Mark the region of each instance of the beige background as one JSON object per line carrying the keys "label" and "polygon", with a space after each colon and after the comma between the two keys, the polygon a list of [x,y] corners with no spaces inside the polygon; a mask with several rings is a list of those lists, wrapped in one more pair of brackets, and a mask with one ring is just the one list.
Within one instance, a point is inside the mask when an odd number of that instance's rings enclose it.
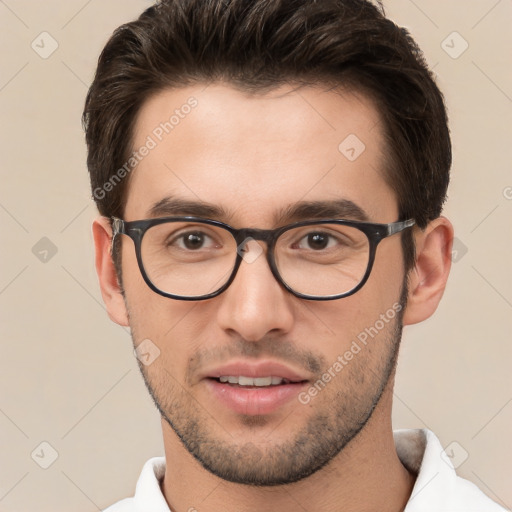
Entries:
{"label": "beige background", "polygon": [[[158,413],[148,397],[132,353],[129,332],[109,321],[103,306],[94,270],[91,222],[97,212],[90,196],[80,118],[84,99],[100,51],[112,29],[134,17],[151,2],[140,0],[103,0],[33,1],[0,0],[1,68],[0,80],[1,154],[0,218],[2,238],[0,246],[0,455],[0,511],[95,511],[131,494],[142,465],[151,456],[163,454]],[[512,508],[510,429],[512,424],[511,348],[512,306],[512,149],[511,0],[392,0],[385,2],[390,17],[411,30],[437,74],[449,106],[454,149],[454,167],[446,214],[455,224],[457,243],[452,274],[442,305],[432,320],[406,329],[397,380],[394,419],[394,428],[427,427],[435,431],[458,463],[468,455],[457,471],[507,508]],[[40,33],[47,31],[59,46],[46,60],[31,48],[32,40],[40,53],[51,49],[51,40]],[[53,449],[59,456],[46,471],[39,465],[51,462]]]}

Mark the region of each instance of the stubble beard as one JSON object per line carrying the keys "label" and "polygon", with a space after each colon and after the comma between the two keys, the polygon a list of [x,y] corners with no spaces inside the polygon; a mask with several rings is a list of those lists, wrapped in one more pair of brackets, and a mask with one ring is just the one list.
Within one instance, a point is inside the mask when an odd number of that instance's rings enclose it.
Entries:
{"label": "stubble beard", "polygon": [[[346,447],[366,426],[379,402],[395,371],[403,327],[402,320],[406,304],[407,290],[404,285],[400,299],[401,309],[383,332],[365,346],[311,403],[316,409],[303,425],[295,428],[292,412],[284,422],[294,426],[287,440],[280,443],[273,443],[270,435],[264,448],[246,439],[239,442],[229,434],[230,425],[224,427],[175,380],[166,369],[157,375],[150,375],[148,368],[139,361],[139,366],[147,388],[159,412],[191,455],[209,472],[227,481],[254,486],[273,486],[289,484],[302,480],[324,467]],[[270,421],[264,416],[240,416],[239,423],[247,428],[249,435]],[[370,365],[362,353],[373,350],[371,343],[384,347],[377,361]],[[297,401],[297,407],[306,407]]]}

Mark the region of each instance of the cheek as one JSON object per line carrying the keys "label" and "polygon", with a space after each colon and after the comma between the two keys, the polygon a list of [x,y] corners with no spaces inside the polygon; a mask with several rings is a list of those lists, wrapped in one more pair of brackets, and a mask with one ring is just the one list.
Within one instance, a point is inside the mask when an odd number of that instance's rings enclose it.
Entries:
{"label": "cheek", "polygon": [[[390,250],[381,246],[377,254],[372,272],[366,284],[352,296],[334,301],[318,302],[309,302],[300,314],[296,315],[296,331],[305,342],[310,338],[310,347],[323,353],[328,360],[334,362],[338,356],[350,350],[357,351],[356,342],[366,349],[357,356],[358,361],[365,358],[380,358],[379,354],[385,349],[379,341],[391,333],[397,314],[401,309],[400,302],[403,274],[401,251],[398,258],[396,252],[401,250],[399,244]],[[348,358],[353,357],[347,353]]]}
{"label": "cheek", "polygon": [[163,344],[172,332],[174,326],[178,325],[181,319],[185,317],[189,310],[191,305],[181,301],[176,301],[162,296],[153,291],[144,280],[139,268],[135,255],[133,244],[127,243],[123,248],[122,270],[123,284],[132,333],[135,343],[139,343],[147,338],[158,343],[159,346]]}
{"label": "cheek", "polygon": [[399,300],[404,278],[403,257],[400,235],[395,235],[380,242],[376,252],[373,268],[369,279],[362,291],[366,298],[373,297],[372,301],[376,308],[380,310],[386,310]]}
{"label": "cheek", "polygon": [[132,337],[136,346],[142,343],[156,346],[159,353],[157,358],[151,365],[144,367],[149,377],[156,379],[164,378],[160,372],[167,372],[172,377],[180,382],[184,382],[184,372],[187,367],[189,360],[200,346],[208,330],[208,318],[211,322],[211,314],[207,310],[209,305],[205,303],[176,300],[164,297],[151,290],[144,280],[134,257],[130,259],[129,254],[123,262],[123,281]]}

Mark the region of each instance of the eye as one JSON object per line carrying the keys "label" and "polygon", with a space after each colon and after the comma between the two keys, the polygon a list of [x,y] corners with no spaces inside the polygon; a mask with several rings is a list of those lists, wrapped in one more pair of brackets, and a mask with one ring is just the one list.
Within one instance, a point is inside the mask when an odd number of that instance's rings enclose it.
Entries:
{"label": "eye", "polygon": [[215,247],[216,245],[212,238],[205,233],[200,231],[189,231],[181,234],[169,242],[168,246],[175,245],[181,249],[190,250],[209,249]]}
{"label": "eye", "polygon": [[306,235],[298,241],[297,248],[302,249],[323,250],[335,246],[339,241],[332,236],[327,233],[319,232],[311,232]]}

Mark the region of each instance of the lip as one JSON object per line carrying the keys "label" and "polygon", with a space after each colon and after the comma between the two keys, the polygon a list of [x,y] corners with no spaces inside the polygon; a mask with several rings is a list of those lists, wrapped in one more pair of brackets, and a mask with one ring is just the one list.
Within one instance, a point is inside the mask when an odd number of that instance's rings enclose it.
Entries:
{"label": "lip", "polygon": [[[309,379],[305,376],[279,363],[268,362],[254,363],[236,362],[224,365],[208,372],[203,378],[209,392],[217,401],[237,414],[252,415],[265,415],[273,413],[296,397],[307,384]],[[266,377],[270,376],[283,378],[291,382],[275,386],[263,387],[245,387],[221,383],[217,379],[221,376]]]}
{"label": "lip", "polygon": [[234,362],[218,367],[206,373],[202,378],[218,378],[222,376],[243,376],[255,378],[260,377],[266,377],[270,376],[279,377],[294,382],[299,382],[309,380],[308,377],[297,372],[280,363],[268,361],[263,361],[259,363]]}
{"label": "lip", "polygon": [[231,385],[227,383],[221,383],[213,379],[206,379],[206,384],[209,391],[219,402],[236,413],[246,415],[265,415],[273,413],[297,396],[308,382],[302,382],[292,383],[275,386],[258,388],[254,387],[246,388]]}

